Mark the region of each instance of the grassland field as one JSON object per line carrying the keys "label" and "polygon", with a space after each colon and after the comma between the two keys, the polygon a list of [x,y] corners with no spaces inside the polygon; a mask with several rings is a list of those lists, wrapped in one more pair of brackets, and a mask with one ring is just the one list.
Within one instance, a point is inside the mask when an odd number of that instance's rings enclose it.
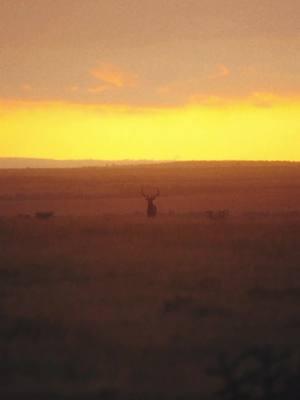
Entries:
{"label": "grassland field", "polygon": [[[281,369],[277,381],[286,373],[289,379],[299,372],[300,302],[300,166],[296,164],[200,164],[53,171],[44,170],[0,171],[0,394],[3,399],[35,398],[46,399],[205,399],[234,398],[218,392],[226,383],[226,367],[219,377],[211,373],[224,359],[233,360],[248,351],[259,355],[267,365],[284,351],[290,352],[286,362],[280,362]],[[139,194],[141,185],[161,188],[161,195],[157,202],[160,213],[153,221],[146,218],[144,201]],[[204,210],[230,209],[230,216],[222,220],[211,220],[205,216]],[[34,211],[53,210],[56,217],[44,221],[34,218]],[[250,388],[250,399],[266,399],[256,388]]]}

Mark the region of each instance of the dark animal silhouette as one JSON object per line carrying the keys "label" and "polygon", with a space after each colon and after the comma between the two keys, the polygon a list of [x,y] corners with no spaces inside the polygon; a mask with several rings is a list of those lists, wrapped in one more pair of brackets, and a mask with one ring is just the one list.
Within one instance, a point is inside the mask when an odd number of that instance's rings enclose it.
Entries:
{"label": "dark animal silhouette", "polygon": [[212,220],[223,220],[229,217],[230,213],[229,210],[225,209],[223,210],[215,210],[217,211],[209,210],[205,212],[207,213],[205,213],[208,218]]}
{"label": "dark animal silhouette", "polygon": [[47,211],[43,212],[37,212],[35,215],[36,218],[39,219],[46,220],[51,218],[54,217],[54,212],[50,211]]}
{"label": "dark animal silhouette", "polygon": [[154,201],[160,194],[160,192],[158,188],[157,191],[154,195],[146,195],[143,188],[142,187],[141,192],[142,196],[144,197],[148,204],[147,205],[147,216],[150,218],[156,217],[157,213],[157,208],[155,204],[154,205]]}
{"label": "dark animal silhouette", "polygon": [[17,215],[18,218],[27,219],[31,218],[31,215],[29,214],[21,214],[23,213]]}

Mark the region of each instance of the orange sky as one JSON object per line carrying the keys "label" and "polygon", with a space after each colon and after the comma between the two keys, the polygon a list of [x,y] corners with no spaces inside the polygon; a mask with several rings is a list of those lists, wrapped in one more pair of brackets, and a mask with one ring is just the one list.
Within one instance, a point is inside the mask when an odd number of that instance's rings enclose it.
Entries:
{"label": "orange sky", "polygon": [[105,159],[235,159],[300,160],[300,32],[299,27],[300,3],[296,0],[254,0],[250,2],[241,0],[113,0],[107,1],[83,0],[0,0],[1,23],[0,28],[0,157],[94,158]]}

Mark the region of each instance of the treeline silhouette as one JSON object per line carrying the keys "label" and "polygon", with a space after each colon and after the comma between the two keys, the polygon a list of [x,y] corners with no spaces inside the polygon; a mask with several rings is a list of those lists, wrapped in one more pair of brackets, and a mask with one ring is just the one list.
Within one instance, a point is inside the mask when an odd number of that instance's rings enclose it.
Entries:
{"label": "treeline silhouette", "polygon": [[289,350],[278,350],[271,346],[266,345],[251,348],[234,357],[227,354],[221,353],[218,356],[216,368],[207,369],[207,374],[222,380],[222,389],[215,394],[215,399],[228,400],[295,400],[299,398],[300,390],[300,372],[299,355]]}

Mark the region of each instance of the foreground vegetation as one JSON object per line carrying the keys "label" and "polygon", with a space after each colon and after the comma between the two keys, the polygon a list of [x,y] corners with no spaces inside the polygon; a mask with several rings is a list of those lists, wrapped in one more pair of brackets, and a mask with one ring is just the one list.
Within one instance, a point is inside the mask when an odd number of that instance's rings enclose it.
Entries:
{"label": "foreground vegetation", "polygon": [[[292,218],[260,218],[232,217],[223,221],[173,216],[163,216],[150,222],[143,216],[137,216],[59,217],[44,221],[31,218],[1,218],[0,223],[0,389],[3,396],[13,399],[35,394],[43,398],[122,399],[243,399],[264,399],[295,398],[299,359],[300,249],[300,220]],[[273,380],[280,383],[273,387]]]}

